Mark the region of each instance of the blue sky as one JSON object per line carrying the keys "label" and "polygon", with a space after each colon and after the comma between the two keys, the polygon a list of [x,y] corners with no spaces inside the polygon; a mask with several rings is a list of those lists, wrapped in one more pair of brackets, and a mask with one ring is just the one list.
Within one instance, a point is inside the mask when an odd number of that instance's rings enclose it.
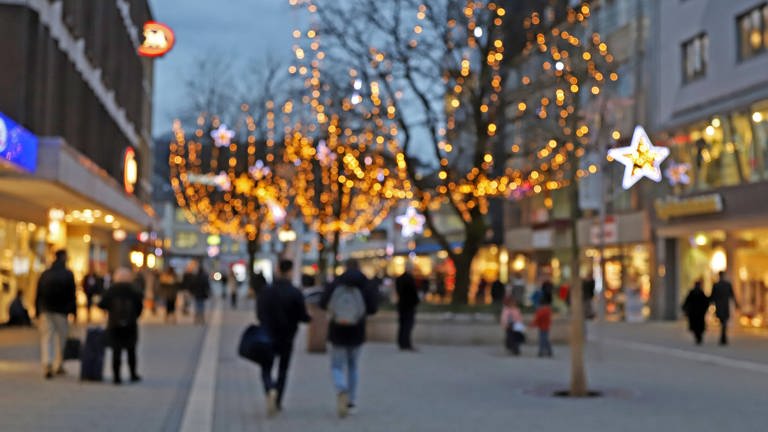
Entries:
{"label": "blue sky", "polygon": [[200,57],[220,58],[224,61],[234,60],[242,64],[259,60],[270,56],[287,63],[292,56],[291,47],[293,40],[291,34],[294,28],[304,26],[301,12],[291,9],[287,0],[150,0],[155,19],[170,26],[176,34],[176,44],[173,50],[164,57],[155,61],[153,133],[157,134],[169,131],[173,119],[185,104],[185,80],[194,76],[192,67]]}

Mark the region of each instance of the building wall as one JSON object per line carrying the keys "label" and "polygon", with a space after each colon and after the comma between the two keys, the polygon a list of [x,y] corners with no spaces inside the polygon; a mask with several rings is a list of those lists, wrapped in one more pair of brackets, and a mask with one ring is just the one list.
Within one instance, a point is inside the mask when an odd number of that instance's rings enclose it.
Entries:
{"label": "building wall", "polygon": [[122,180],[122,154],[126,147],[133,146],[138,154],[140,177],[148,180],[137,186],[137,196],[148,200],[151,163],[149,132],[150,128],[152,62],[137,57],[138,32],[144,21],[152,19],[147,0],[88,1],[84,0],[47,1],[35,0],[22,5],[14,1],[0,1],[0,50],[3,54],[4,67],[0,69],[0,110],[16,120],[37,135],[63,137],[68,144],[86,155],[114,178]]}
{"label": "building wall", "polygon": [[[738,55],[738,35],[736,17],[757,6],[765,4],[764,0],[693,0],[679,1],[655,0],[655,51],[658,55],[653,72],[657,81],[654,124],[656,130],[666,129],[758,100],[768,98],[768,55],[760,55],[742,62]],[[705,31],[709,38],[709,59],[705,76],[692,82],[684,83],[682,68],[682,43]]]}

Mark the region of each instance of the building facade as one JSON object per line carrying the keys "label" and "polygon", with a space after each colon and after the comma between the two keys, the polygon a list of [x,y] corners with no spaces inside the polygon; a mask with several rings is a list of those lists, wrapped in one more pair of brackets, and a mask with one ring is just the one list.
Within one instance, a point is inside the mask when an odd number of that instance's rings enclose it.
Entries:
{"label": "building facade", "polygon": [[128,262],[131,241],[139,232],[152,231],[152,210],[149,206],[151,157],[152,62],[137,56],[143,24],[153,18],[147,0],[82,1],[4,0],[0,2],[0,49],[3,59],[0,73],[0,146],[4,152],[0,169],[0,213],[0,276],[2,283],[0,314],[5,313],[7,300],[21,290],[27,304],[31,306],[36,281],[54,249],[65,248],[69,251],[71,267],[79,280],[90,268],[103,273]]}
{"label": "building facade", "polygon": [[725,270],[732,281],[742,308],[741,323],[749,325],[763,325],[768,309],[768,241],[768,202],[762,198],[768,194],[768,41],[768,4],[760,0],[693,0],[677,2],[658,0],[654,2],[653,72],[652,103],[655,109],[651,120],[656,142],[671,149],[670,161],[679,164],[684,175],[675,186],[669,186],[655,204],[654,221],[657,243],[659,290],[655,301],[661,317],[670,319],[678,316],[679,304],[696,279],[702,279],[707,291],[718,271]]}

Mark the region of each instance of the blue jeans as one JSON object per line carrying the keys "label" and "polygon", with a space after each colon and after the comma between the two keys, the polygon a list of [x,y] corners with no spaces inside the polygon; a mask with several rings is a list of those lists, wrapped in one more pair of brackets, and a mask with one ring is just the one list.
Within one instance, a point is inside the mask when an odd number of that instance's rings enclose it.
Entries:
{"label": "blue jeans", "polygon": [[[356,397],[356,390],[358,378],[358,361],[360,353],[360,346],[353,347],[347,346],[331,345],[331,365],[332,375],[337,392],[345,392],[348,394],[350,403],[355,403]],[[346,365],[346,377],[344,371]]]}
{"label": "blue jeans", "polygon": [[549,331],[539,330],[539,352],[538,354],[540,357],[545,356],[550,357],[553,355],[551,345],[549,339]]}

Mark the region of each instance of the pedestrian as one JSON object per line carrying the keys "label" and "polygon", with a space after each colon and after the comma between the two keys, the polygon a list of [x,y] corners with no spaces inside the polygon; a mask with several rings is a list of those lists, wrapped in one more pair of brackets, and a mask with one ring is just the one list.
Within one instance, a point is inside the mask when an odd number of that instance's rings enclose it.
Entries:
{"label": "pedestrian", "polygon": [[552,315],[552,307],[546,296],[543,296],[541,301],[536,310],[533,322],[533,326],[538,328],[538,336],[539,346],[538,357],[552,357],[553,355],[549,337],[551,327]]}
{"label": "pedestrian", "polygon": [[503,283],[497,278],[491,285],[491,293],[492,303],[495,305],[502,305],[505,294],[505,287]]}
{"label": "pedestrian", "polygon": [[682,308],[688,319],[689,330],[693,333],[696,345],[701,345],[703,341],[703,335],[706,329],[705,318],[710,303],[709,299],[703,291],[701,280],[697,280],[683,303]]}
{"label": "pedestrian", "polygon": [[596,282],[593,276],[590,274],[583,280],[582,285],[582,292],[584,304],[584,313],[586,319],[593,319],[595,316],[593,301],[594,299],[596,288]]}
{"label": "pedestrian", "polygon": [[523,305],[526,291],[526,283],[521,274],[516,272],[511,282],[510,294],[514,298],[518,305]]}
{"label": "pedestrian", "polygon": [[540,302],[545,303],[551,304],[553,300],[554,286],[550,279],[545,279],[541,287],[541,295]]}
{"label": "pedestrian", "polygon": [[238,301],[238,289],[239,283],[231,267],[228,272],[226,287],[230,297],[231,308],[236,310]]}
{"label": "pedestrian", "polygon": [[720,345],[728,345],[727,330],[727,326],[730,316],[730,303],[733,302],[737,309],[739,308],[731,283],[726,278],[726,273],[723,271],[719,271],[719,280],[713,285],[710,297],[710,302],[715,304],[715,313],[721,324],[721,330]]}
{"label": "pedestrian", "polygon": [[94,297],[103,294],[104,288],[104,280],[97,273],[92,264],[89,273],[83,277],[82,284],[83,291],[86,297],[86,303],[87,307],[86,312],[87,323],[91,321],[91,309],[94,304]]}
{"label": "pedestrian", "polygon": [[5,323],[1,325],[5,326],[31,326],[32,324],[29,314],[23,303],[23,293],[21,290],[17,290],[16,295],[14,299],[9,306],[9,320]]}
{"label": "pedestrian", "polygon": [[67,254],[65,250],[57,250],[55,254],[55,259],[50,268],[44,271],[38,280],[36,299],[36,314],[41,320],[41,352],[45,379],[51,379],[54,375],[62,375],[66,373],[63,367],[63,352],[68,332],[68,315],[72,314],[76,319],[76,286],[73,273],[66,266]]}
{"label": "pedestrian", "polygon": [[229,277],[228,273],[220,272],[217,274],[221,276],[219,281],[221,286],[221,300],[226,300],[228,293],[229,281]]}
{"label": "pedestrian", "polygon": [[267,396],[267,415],[272,416],[282,409],[282,404],[293,347],[294,339],[300,322],[310,322],[310,317],[307,312],[303,294],[300,290],[291,283],[290,279],[293,268],[293,262],[286,260],[281,260],[278,265],[278,274],[274,282],[263,290],[257,303],[257,316],[260,324],[266,328],[272,339],[274,355],[279,362],[277,380],[273,379],[272,371],[274,359],[267,364],[262,365],[262,378],[265,392]]}
{"label": "pedestrian", "polygon": [[358,377],[358,363],[361,347],[365,341],[366,325],[366,315],[375,314],[378,308],[377,295],[370,287],[367,277],[361,272],[357,261],[350,259],[346,264],[346,269],[344,273],[331,282],[326,288],[321,299],[320,306],[328,311],[330,316],[328,338],[331,344],[331,365],[333,378],[337,394],[337,412],[340,417],[346,417],[350,410],[354,410],[356,402]]}
{"label": "pedestrian", "polygon": [[116,270],[113,277],[113,285],[104,295],[98,306],[108,313],[106,334],[109,345],[112,350],[112,359],[113,381],[116,386],[122,384],[121,373],[122,352],[124,349],[127,353],[131,382],[139,382],[141,379],[137,372],[136,346],[138,339],[138,321],[143,309],[143,298],[135,285],[136,278],[130,269],[122,267]]}
{"label": "pedestrian", "polygon": [[516,356],[520,354],[520,346],[525,340],[525,326],[523,321],[522,314],[515,299],[511,295],[505,297],[503,304],[504,306],[501,313],[500,322],[505,333],[505,345],[508,351]]}
{"label": "pedestrian", "polygon": [[486,292],[488,283],[483,276],[479,281],[475,295],[475,304],[481,305],[486,303]]}
{"label": "pedestrian", "polygon": [[189,292],[194,299],[194,324],[205,325],[205,303],[210,295],[210,285],[208,277],[204,270],[198,261],[192,259],[188,265],[182,280],[182,289]]}
{"label": "pedestrian", "polygon": [[413,268],[411,263],[408,263],[404,272],[396,278],[395,284],[398,300],[397,306],[398,318],[398,346],[400,350],[407,351],[415,351],[411,338],[412,333],[415,323],[416,310],[420,300],[417,290],[416,282],[413,275]]}
{"label": "pedestrian", "polygon": [[175,323],[176,321],[175,309],[179,287],[178,280],[176,273],[172,267],[167,266],[159,278],[159,296],[164,303],[165,307],[165,323],[171,322]]}

